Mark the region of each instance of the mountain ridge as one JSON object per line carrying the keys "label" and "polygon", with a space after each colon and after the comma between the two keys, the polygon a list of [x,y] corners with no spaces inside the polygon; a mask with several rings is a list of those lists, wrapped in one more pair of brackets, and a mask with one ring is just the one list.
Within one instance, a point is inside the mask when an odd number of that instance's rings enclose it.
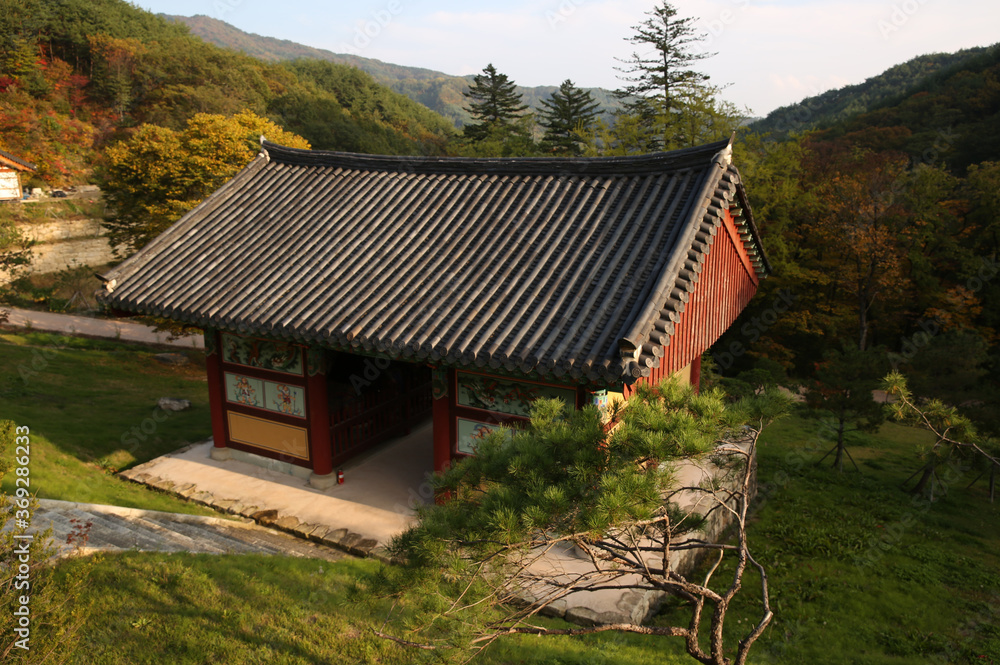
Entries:
{"label": "mountain ridge", "polygon": [[[159,14],[167,20],[187,26],[191,34],[209,43],[237,50],[266,62],[279,62],[304,58],[316,59],[353,66],[373,76],[377,81],[450,119],[459,127],[471,121],[472,117],[464,107],[467,102],[462,94],[473,81],[473,75],[459,76],[425,68],[394,64],[353,54],[338,53],[288,40],[246,32],[221,20],[204,15],[186,16]],[[558,83],[548,86],[517,86],[518,92],[522,94],[524,103],[533,109],[539,107],[541,100],[548,98],[559,87]],[[615,108],[617,104],[609,91],[601,88],[586,88],[606,111]]]}
{"label": "mountain ridge", "polygon": [[844,86],[805,98],[796,103],[777,108],[762,118],[749,123],[751,129],[757,132],[771,134],[772,138],[783,139],[794,133],[827,128],[835,124],[902,101],[932,77],[968,62],[989,52],[994,45],[959,50],[953,53],[933,53],[917,56],[905,62],[893,66],[859,83]]}

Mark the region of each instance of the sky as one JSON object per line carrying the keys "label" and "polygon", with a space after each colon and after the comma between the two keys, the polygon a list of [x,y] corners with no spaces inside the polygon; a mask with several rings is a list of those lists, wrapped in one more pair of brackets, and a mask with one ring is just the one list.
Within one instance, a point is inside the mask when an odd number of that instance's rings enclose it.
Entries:
{"label": "sky", "polygon": [[[188,16],[200,14],[223,20],[245,31],[289,40],[339,53],[349,53],[397,64],[423,67],[454,75],[478,74],[490,63],[520,86],[557,85],[568,78],[581,87],[617,88],[622,85],[615,67],[638,48],[625,41],[658,0],[492,0],[476,2],[413,0],[353,0],[349,3],[308,0],[132,0],[137,6],[156,12]],[[722,97],[753,116],[762,116],[775,109],[834,88],[859,82],[918,55],[1000,43],[1000,3],[988,0],[674,0],[679,16],[695,18],[695,26],[705,37],[697,47],[713,55],[697,64],[714,84],[727,86]]]}

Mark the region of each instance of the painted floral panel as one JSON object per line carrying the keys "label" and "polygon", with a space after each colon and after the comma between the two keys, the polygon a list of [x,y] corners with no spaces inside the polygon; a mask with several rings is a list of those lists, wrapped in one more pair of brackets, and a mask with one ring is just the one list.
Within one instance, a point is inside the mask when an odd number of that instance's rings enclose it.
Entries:
{"label": "painted floral panel", "polygon": [[265,381],[266,407],[271,410],[292,416],[305,417],[305,391],[302,387]]}
{"label": "painted floral panel", "polygon": [[228,401],[235,403],[259,408],[264,406],[265,395],[263,381],[259,379],[230,373],[225,373],[226,393]]}
{"label": "painted floral panel", "polygon": [[225,377],[227,401],[234,403],[259,408],[296,417],[305,418],[305,389],[300,386],[289,385],[226,372]]}
{"label": "painted floral panel", "polygon": [[501,425],[474,421],[462,418],[457,418],[457,452],[470,455],[474,454],[479,441]]}

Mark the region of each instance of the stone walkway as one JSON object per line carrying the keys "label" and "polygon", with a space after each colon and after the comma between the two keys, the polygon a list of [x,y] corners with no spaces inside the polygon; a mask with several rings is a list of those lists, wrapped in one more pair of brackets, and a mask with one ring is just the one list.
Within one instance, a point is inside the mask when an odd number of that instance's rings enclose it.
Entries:
{"label": "stone walkway", "polygon": [[38,532],[53,527],[52,538],[61,556],[74,555],[79,549],[69,541],[74,534],[87,533],[86,542],[78,542],[80,554],[102,551],[184,552],[222,554],[261,554],[293,556],[333,561],[347,557],[342,551],[259,526],[248,519],[238,520],[190,515],[43,499],[32,516],[32,531]]}
{"label": "stone walkway", "polygon": [[202,335],[192,335],[170,341],[168,332],[157,332],[152,327],[137,323],[119,320],[97,318],[75,315],[10,308],[5,310],[9,313],[6,325],[14,327],[92,337],[119,339],[124,341],[166,345],[187,348],[204,348],[204,343]]}

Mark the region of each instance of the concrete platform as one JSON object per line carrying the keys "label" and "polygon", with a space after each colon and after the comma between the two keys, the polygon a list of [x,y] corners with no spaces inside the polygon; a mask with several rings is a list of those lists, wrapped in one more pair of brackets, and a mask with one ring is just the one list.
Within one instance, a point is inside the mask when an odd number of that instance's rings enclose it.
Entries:
{"label": "concrete platform", "polygon": [[428,479],[433,467],[432,426],[428,420],[409,435],[386,443],[344,465],[345,483],[322,491],[309,486],[307,479],[233,458],[222,461],[211,458],[212,441],[204,442],[122,472],[123,477],[235,514],[359,555],[371,555],[414,522],[414,507],[433,499],[432,487]]}

